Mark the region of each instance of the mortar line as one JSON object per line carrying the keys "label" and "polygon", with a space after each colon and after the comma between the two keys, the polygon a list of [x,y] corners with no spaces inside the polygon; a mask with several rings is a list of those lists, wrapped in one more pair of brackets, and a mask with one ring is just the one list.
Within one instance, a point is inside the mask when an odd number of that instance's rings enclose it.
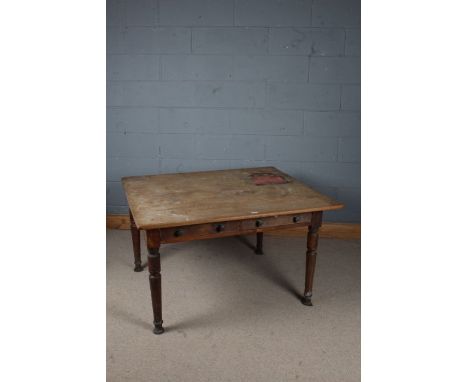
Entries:
{"label": "mortar line", "polygon": [[[279,108],[257,107],[235,106],[231,107],[227,106],[178,106],[176,105],[172,106],[150,105],[107,105],[106,109],[153,109],[181,109],[196,110],[200,109],[205,110],[215,110],[219,111],[223,110],[228,111],[262,111],[271,112],[275,111],[282,112],[293,112],[297,113],[302,112],[322,113],[327,112],[334,112],[340,114],[360,114],[360,110],[350,110],[328,109],[329,110],[300,109],[288,108],[290,109]],[[280,135],[289,135],[287,134],[277,134]]]}
{"label": "mortar line", "polygon": [[[162,131],[158,133],[141,131],[143,132],[136,131],[124,133],[120,131],[109,131],[105,134],[128,135],[137,134],[141,134],[170,135],[180,135],[184,136],[189,135],[205,136],[207,135],[212,136],[216,136],[249,137],[253,136],[258,137],[303,137],[299,134],[279,134],[273,133],[265,134],[261,134],[257,132],[248,133],[244,132],[240,133],[224,132],[215,132],[207,131],[209,132],[200,131],[202,132],[194,131]],[[309,135],[304,137],[327,138],[336,138],[336,136]]]}
{"label": "mortar line", "polygon": [[158,57],[159,67],[159,71],[158,76],[159,74],[159,80],[161,81],[163,79],[162,74],[163,76],[162,60],[162,55],[158,55],[159,59]]}
{"label": "mortar line", "polygon": [[302,135],[305,136],[305,110],[302,110]]}
{"label": "mortar line", "polygon": [[157,134],[161,134],[161,119],[160,117],[161,113],[161,109],[159,108],[157,108],[158,112],[157,110],[158,115],[157,120],[158,123],[157,128]]}
{"label": "mortar line", "polygon": [[340,156],[340,137],[336,137],[337,143],[337,149],[336,162],[340,162],[339,158]]}
{"label": "mortar line", "polygon": [[[291,81],[287,82],[266,80],[262,79],[258,80],[246,79],[239,80],[235,79],[230,80],[224,79],[217,80],[195,79],[170,79],[166,80],[136,79],[111,79],[107,82],[116,83],[124,83],[133,82],[137,83],[141,82],[148,83],[212,83],[222,83],[231,84],[235,83],[242,84],[256,84],[258,85],[262,83],[278,84],[299,85],[305,85],[308,84],[301,81]],[[310,82],[311,85],[317,85],[334,87],[342,84],[335,82]],[[359,82],[346,82],[345,85],[361,86],[361,83]]]}
{"label": "mortar line", "polygon": [[309,23],[311,27],[313,24],[313,6],[314,1],[312,0],[310,0],[310,18]]}
{"label": "mortar line", "polygon": [[[282,160],[283,162],[292,163],[304,163],[308,164],[312,163],[323,164],[359,164],[362,162],[356,161],[338,161],[308,160]],[[105,157],[108,159],[143,159],[141,158],[150,159],[158,159],[157,157],[151,156],[131,156],[113,155]],[[245,158],[232,158],[228,159],[224,158],[222,159],[218,159],[203,157],[199,157],[195,159],[224,161],[233,160],[242,160]],[[174,158],[161,156],[161,159],[166,159],[173,160],[171,159],[182,160],[187,160],[189,161],[195,158],[180,157]],[[271,163],[279,161],[276,159],[246,159],[249,160],[262,161]],[[117,180],[106,180],[107,183],[121,183],[121,181]]]}
{"label": "mortar line", "polygon": [[233,0],[232,15],[232,23],[233,27],[237,26],[235,24],[235,12],[236,4],[236,0]]}
{"label": "mortar line", "polygon": [[193,52],[193,29],[191,26],[190,31],[190,53],[192,56]]}
{"label": "mortar line", "polygon": [[340,84],[340,98],[339,107],[338,111],[341,111],[342,109],[342,100],[343,86],[344,85]]}
{"label": "mortar line", "polygon": [[[152,56],[159,55],[163,54],[169,56],[185,56],[183,55],[218,57],[229,56],[254,57],[311,57],[310,54],[286,54],[264,53],[256,53],[252,54],[244,53],[206,53],[186,52],[176,53],[166,52],[162,52],[144,53],[135,52],[117,53],[112,53],[106,52],[106,56],[123,56],[127,55],[140,56]],[[339,58],[343,57],[343,55],[329,55],[325,56],[311,56],[316,59]],[[350,57],[361,57],[359,56],[347,56]]]}
{"label": "mortar line", "polygon": [[271,29],[272,28],[268,27],[267,40],[268,38],[267,49],[267,54],[270,55],[271,47],[270,48],[271,42]]}
{"label": "mortar line", "polygon": [[155,22],[155,26],[159,26],[160,24],[160,5],[159,0],[155,0],[155,18],[154,16]]}
{"label": "mortar line", "polygon": [[207,106],[201,105],[195,106],[173,105],[150,105],[146,104],[140,105],[120,105],[110,104],[105,107],[111,109],[142,109],[149,108],[172,109],[176,108],[179,109],[197,109],[230,110],[257,111],[267,110],[265,111],[284,111],[299,112],[302,110],[319,113],[320,112],[332,112],[355,113],[360,113],[359,109],[351,109],[341,110],[336,108],[304,109],[303,107],[291,108],[280,108],[262,107],[240,106]]}
{"label": "mortar line", "polygon": [[[228,25],[197,25],[189,26],[186,24],[163,24],[159,23],[156,27],[173,28],[182,28],[189,29],[187,28],[204,29],[237,29],[242,30],[246,28],[251,29],[255,28],[258,29],[274,28],[277,29],[303,29],[320,31],[321,30],[333,30],[354,29],[358,30],[362,28],[359,26],[323,26],[295,25],[283,26],[253,25],[234,25],[236,26]],[[154,25],[138,25],[130,24],[125,26],[129,28],[154,28]],[[117,25],[108,25],[107,27],[111,29],[120,27]],[[159,19],[159,14],[157,18]]]}
{"label": "mortar line", "polygon": [[343,52],[343,56],[347,56],[346,53],[347,36],[347,31],[348,30],[344,29],[344,41]]}

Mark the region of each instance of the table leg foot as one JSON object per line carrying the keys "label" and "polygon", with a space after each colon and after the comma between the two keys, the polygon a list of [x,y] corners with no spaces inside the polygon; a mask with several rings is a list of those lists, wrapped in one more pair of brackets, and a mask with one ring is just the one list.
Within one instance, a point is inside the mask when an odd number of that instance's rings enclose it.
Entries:
{"label": "table leg foot", "polygon": [[309,306],[313,306],[311,299],[312,296],[311,295],[309,296],[303,296],[301,299],[301,303],[304,305]]}
{"label": "table leg foot", "polygon": [[143,271],[143,268],[141,264],[135,264],[134,268],[134,272],[139,272]]}
{"label": "table leg foot", "polygon": [[162,321],[158,322],[154,322],[154,326],[153,333],[157,335],[164,333],[164,329],[162,325]]}

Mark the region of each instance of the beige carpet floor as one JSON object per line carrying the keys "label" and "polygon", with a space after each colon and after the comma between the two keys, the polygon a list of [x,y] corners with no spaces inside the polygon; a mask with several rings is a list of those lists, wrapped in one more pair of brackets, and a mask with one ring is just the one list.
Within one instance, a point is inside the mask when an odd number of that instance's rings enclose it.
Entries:
{"label": "beige carpet floor", "polygon": [[305,238],[264,236],[264,256],[255,255],[251,248],[255,237],[238,237],[209,240],[163,246],[161,250],[164,334],[156,337],[152,332],[152,316],[147,269],[140,273],[133,272],[132,246],[129,231],[109,230],[107,234],[107,374],[109,382],[128,381],[142,382],[159,381],[269,381],[341,381],[360,381],[360,241],[320,239],[314,286],[313,307],[303,306],[298,299],[303,290],[305,255]]}

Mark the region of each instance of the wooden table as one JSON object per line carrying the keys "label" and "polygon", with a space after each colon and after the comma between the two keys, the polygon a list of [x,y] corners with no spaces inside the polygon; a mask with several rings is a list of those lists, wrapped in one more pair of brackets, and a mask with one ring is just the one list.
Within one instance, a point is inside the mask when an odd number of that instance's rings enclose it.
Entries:
{"label": "wooden table", "polygon": [[315,267],[319,228],[321,224],[323,211],[338,209],[344,206],[321,194],[286,174],[273,167],[254,168],[132,177],[126,177],[122,179],[129,206],[134,256],[135,272],[142,271],[140,244],[140,230],[146,231],[148,256],[149,277],[154,319],[154,334],[164,333],[162,316],[160,248],[161,244],[257,233],[256,254],[262,254],[263,231],[303,226],[308,226],[305,279],[305,288],[301,303],[311,306],[312,288]]}

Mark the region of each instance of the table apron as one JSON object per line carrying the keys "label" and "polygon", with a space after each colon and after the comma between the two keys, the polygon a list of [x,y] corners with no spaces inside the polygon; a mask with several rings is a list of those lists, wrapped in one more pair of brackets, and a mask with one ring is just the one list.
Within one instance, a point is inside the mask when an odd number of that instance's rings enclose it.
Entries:
{"label": "table apron", "polygon": [[251,234],[278,229],[286,229],[290,228],[320,224],[321,216],[321,212],[310,212],[308,213],[303,213],[248,219],[232,221],[209,223],[159,229],[161,241],[161,243],[172,243],[204,239]]}

